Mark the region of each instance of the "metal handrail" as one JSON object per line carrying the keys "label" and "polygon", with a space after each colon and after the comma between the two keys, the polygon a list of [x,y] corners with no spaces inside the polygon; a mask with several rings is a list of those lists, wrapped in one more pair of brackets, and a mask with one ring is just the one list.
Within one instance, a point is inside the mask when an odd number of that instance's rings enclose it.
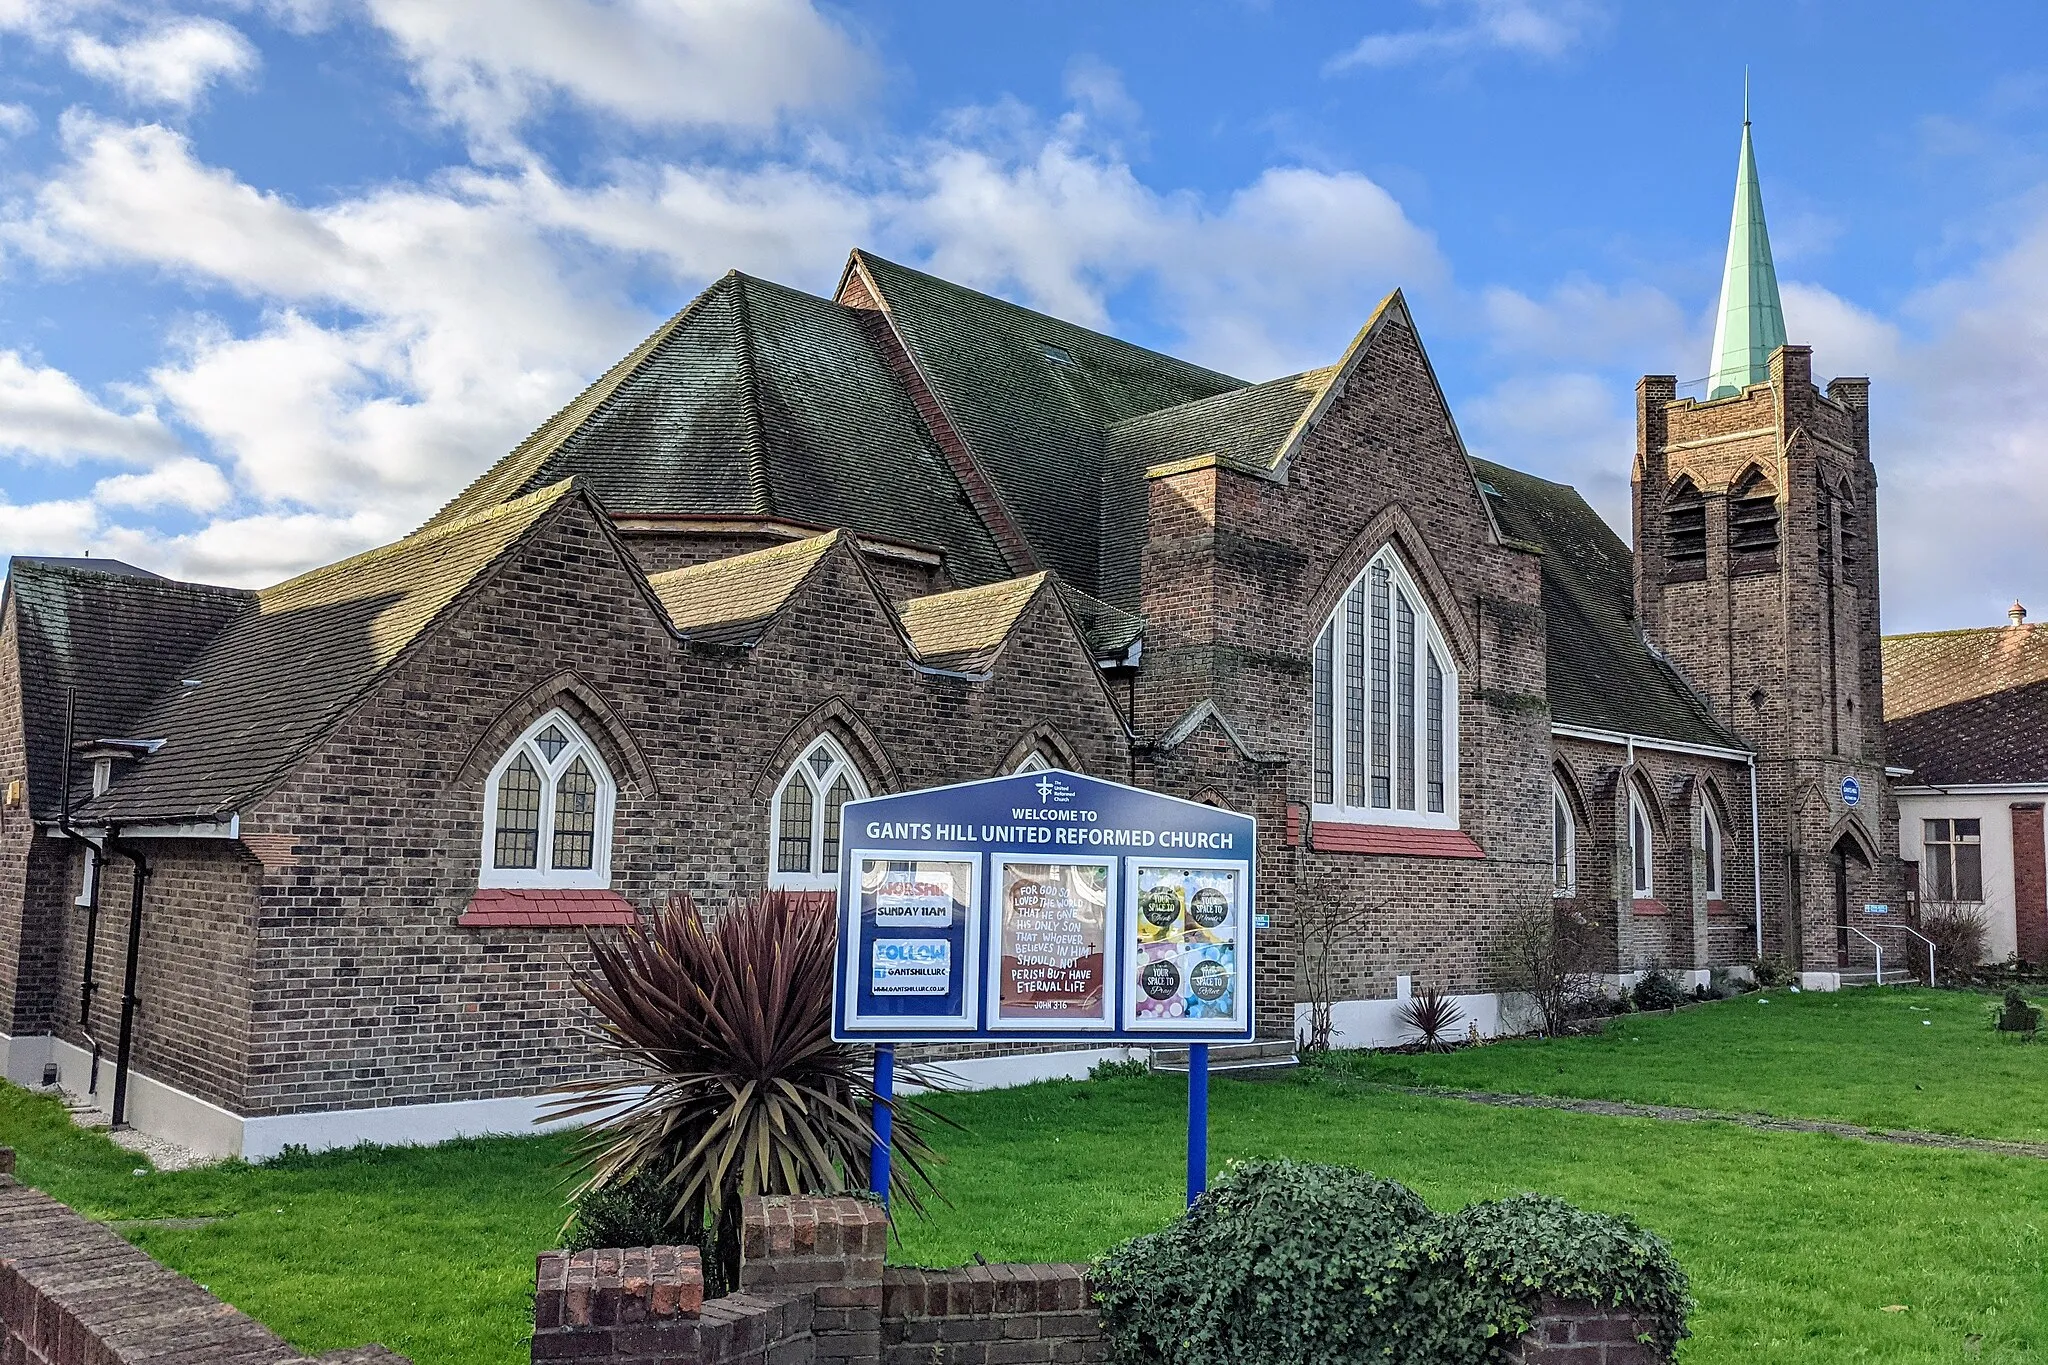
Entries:
{"label": "metal handrail", "polygon": [[1848,927],[1850,932],[1855,934],[1873,947],[1876,955],[1876,984],[1881,987],[1883,983],[1883,954],[1881,944],[1875,939],[1861,930],[1852,925]]}
{"label": "metal handrail", "polygon": [[1937,985],[1935,973],[1936,944],[1932,939],[1908,925],[1901,923],[1896,926],[1927,944],[1928,975],[1926,984],[1931,988]]}

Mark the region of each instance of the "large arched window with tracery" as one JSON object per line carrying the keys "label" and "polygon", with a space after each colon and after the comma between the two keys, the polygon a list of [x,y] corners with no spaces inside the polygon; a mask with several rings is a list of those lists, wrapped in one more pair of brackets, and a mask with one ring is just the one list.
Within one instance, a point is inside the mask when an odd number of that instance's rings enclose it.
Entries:
{"label": "large arched window with tracery", "polygon": [[613,777],[589,739],[564,712],[554,709],[533,723],[507,750],[490,772],[486,786],[484,837],[479,883],[483,887],[607,888],[615,791]]}
{"label": "large arched window with tracery", "polygon": [[1375,556],[1345,594],[1317,637],[1313,657],[1313,816],[1324,820],[1455,828],[1457,824],[1457,675],[1447,643],[1399,555],[1389,546]]}
{"label": "large arched window with tracery", "polygon": [[841,864],[840,823],[843,805],[869,795],[859,773],[841,747],[827,735],[812,742],[784,776],[775,794],[771,810],[769,885],[775,888],[807,891],[836,889]]}

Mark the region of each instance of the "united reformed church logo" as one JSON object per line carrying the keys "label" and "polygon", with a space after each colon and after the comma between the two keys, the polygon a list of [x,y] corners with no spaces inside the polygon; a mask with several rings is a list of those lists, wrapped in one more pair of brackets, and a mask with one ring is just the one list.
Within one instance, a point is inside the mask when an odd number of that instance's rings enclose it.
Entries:
{"label": "united reformed church logo", "polygon": [[1048,774],[1040,779],[1034,786],[1040,796],[1041,804],[1067,804],[1073,801],[1075,793],[1073,788]]}

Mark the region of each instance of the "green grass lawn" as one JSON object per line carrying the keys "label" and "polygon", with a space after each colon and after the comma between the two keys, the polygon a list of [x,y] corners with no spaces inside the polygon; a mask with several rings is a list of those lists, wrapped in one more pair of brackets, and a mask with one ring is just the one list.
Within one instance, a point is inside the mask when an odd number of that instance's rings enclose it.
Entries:
{"label": "green grass lawn", "polygon": [[[1671,1240],[1700,1300],[1687,1365],[1764,1361],[2048,1360],[2048,1162],[1695,1124],[1497,1108],[1396,1093],[1336,1070],[1263,1085],[1217,1082],[1211,1147],[1215,1160],[1277,1155],[1355,1164],[1407,1183],[1441,1208],[1530,1189],[1633,1215]],[[51,1100],[0,1087],[0,1140],[18,1148],[21,1177],[98,1218],[215,1217],[203,1228],[129,1227],[138,1244],[312,1351],[378,1339],[428,1365],[514,1365],[525,1360],[534,1253],[553,1244],[561,1220],[562,1138],[527,1138],[339,1153],[274,1165],[135,1176],[139,1159],[71,1126]],[[1968,1031],[1981,1002],[1918,994],[1937,1022],[1922,1026],[1903,995],[1864,993],[1836,998],[1771,997],[1791,1046],[1747,1025],[1742,1001],[1667,1018],[1630,1018],[1613,1038],[1384,1062],[1556,1070],[1552,1057],[1613,1082],[1616,1097],[1751,1109],[1719,1096],[1764,1095],[1773,1109],[1931,1128],[1927,1095],[1968,1120],[1947,1125],[2004,1136],[2039,1136],[2043,1048],[2000,1047]],[[896,1260],[942,1266],[970,1259],[1082,1259],[1175,1216],[1183,1178],[1185,1084],[1151,1078],[1047,1085],[936,1100],[965,1130],[937,1132],[947,1203],[927,1222],[906,1222]],[[1880,1043],[1901,1071],[1927,1070],[1923,1092],[1886,1081]],[[1989,1083],[1954,1074],[1973,1058],[2000,1070]],[[1497,1087],[1496,1078],[1428,1072],[1431,1081]],[[1676,1040],[1686,1029],[1697,1035],[1689,1065]],[[1724,1091],[1746,1067],[1753,1085]]]}
{"label": "green grass lawn", "polygon": [[1619,1100],[1841,1121],[1860,1125],[2033,1141],[2048,1140],[2048,1046],[2000,1036],[1988,1024],[1995,998],[1970,992],[1887,988],[1820,994],[1771,990],[1669,1015],[1620,1016],[1601,1035],[1559,1040],[1522,1040],[1434,1056],[1356,1054],[1351,1060],[1371,1079],[1391,1083]]}

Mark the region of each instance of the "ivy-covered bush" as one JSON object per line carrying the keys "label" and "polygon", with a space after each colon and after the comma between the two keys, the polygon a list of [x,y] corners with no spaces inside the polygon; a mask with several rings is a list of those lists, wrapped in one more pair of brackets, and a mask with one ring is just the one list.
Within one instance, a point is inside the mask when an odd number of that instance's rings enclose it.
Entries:
{"label": "ivy-covered bush", "polygon": [[1406,1187],[1351,1168],[1276,1161],[1235,1166],[1176,1223],[1114,1249],[1097,1260],[1091,1275],[1116,1360],[1126,1365],[1202,1365],[1222,1361],[1257,1361],[1265,1365],[1323,1365],[1378,1360],[1414,1365],[1482,1365],[1505,1360],[1545,1293],[1631,1309],[1650,1323],[1652,1340],[1667,1352],[1684,1334],[1689,1303],[1685,1278],[1663,1241],[1626,1218],[1583,1212],[1559,1201],[1528,1195],[1440,1217]]}

